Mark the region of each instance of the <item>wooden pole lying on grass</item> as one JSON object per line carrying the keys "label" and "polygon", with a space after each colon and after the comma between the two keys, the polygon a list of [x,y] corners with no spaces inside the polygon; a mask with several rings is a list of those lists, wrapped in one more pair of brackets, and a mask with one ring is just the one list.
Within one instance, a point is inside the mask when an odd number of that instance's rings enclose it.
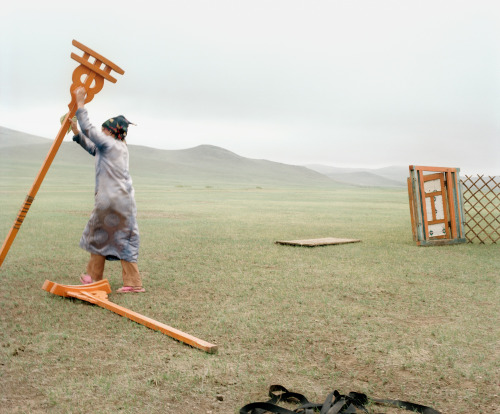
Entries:
{"label": "wooden pole lying on grass", "polygon": [[95,304],[130,319],[151,329],[159,331],[177,340],[210,353],[215,353],[217,350],[217,346],[162,323],[154,320],[109,301],[107,297],[111,291],[109,281],[105,280],[86,285],[62,285],[46,280],[42,288],[45,291],[64,297],[72,297]]}
{"label": "wooden pole lying on grass", "polygon": [[[119,74],[123,75],[124,71],[119,67],[107,59],[75,40],[71,43],[83,52],[83,57],[72,53],[70,57],[81,64],[74,71],[72,75],[72,84],[70,88],[72,99],[69,105],[69,111],[62,123],[61,127],[23,204],[14,223],[2,245],[0,252],[0,266],[1,266],[26,216],[58,150],[70,126],[70,121],[75,115],[77,108],[76,101],[73,91],[78,87],[83,86],[87,93],[85,103],[90,102],[97,93],[102,89],[105,79],[116,84],[116,79],[110,75],[112,69]],[[91,57],[95,59],[92,64],[89,60]],[[104,68],[100,69],[103,64]]]}

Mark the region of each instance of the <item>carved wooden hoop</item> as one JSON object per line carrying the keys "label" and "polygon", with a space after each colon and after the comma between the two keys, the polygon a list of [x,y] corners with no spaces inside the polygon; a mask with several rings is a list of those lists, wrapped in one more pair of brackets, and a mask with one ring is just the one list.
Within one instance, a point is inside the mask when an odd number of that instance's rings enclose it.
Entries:
{"label": "carved wooden hoop", "polygon": [[[87,94],[85,103],[90,102],[93,98],[103,87],[105,79],[116,84],[116,79],[110,75],[112,69],[119,74],[124,74],[124,72],[120,67],[96,52],[75,40],[71,43],[84,52],[82,57],[72,53],[70,57],[81,64],[73,71],[72,79],[73,83],[70,88],[72,100],[68,106],[70,111],[76,103],[73,91],[77,88],[81,86],[85,87]],[[94,58],[94,63],[90,62],[90,58]],[[103,64],[105,68],[101,68]]]}

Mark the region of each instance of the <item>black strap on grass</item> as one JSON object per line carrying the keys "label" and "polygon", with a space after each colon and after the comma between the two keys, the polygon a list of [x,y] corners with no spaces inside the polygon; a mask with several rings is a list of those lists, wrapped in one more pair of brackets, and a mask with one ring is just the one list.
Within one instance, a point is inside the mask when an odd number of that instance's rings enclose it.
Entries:
{"label": "black strap on grass", "polygon": [[[369,398],[364,394],[355,392],[351,392],[347,395],[342,395],[336,390],[330,393],[322,404],[312,403],[308,401],[306,397],[301,394],[288,391],[286,388],[280,385],[271,385],[269,391],[270,400],[266,402],[256,402],[248,404],[241,408],[239,414],[262,414],[266,413],[287,414],[314,414],[319,412],[321,414],[344,414],[369,413],[367,406],[371,404],[376,404],[401,408],[421,414],[442,414],[430,407],[405,401]],[[278,406],[279,402],[299,404],[294,411]]]}

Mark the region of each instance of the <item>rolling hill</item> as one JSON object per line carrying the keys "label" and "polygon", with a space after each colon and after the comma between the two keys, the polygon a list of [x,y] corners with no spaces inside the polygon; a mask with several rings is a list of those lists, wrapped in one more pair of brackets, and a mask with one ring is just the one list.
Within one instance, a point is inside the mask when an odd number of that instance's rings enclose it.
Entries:
{"label": "rolling hill", "polygon": [[[405,187],[408,174],[408,166],[395,166],[377,169],[355,168],[341,168],[323,165],[308,165],[302,166],[285,164],[267,160],[246,158],[220,147],[205,145],[179,150],[163,150],[142,146],[130,145],[130,170],[135,182],[170,185],[199,185],[208,186],[224,184],[252,186],[322,186]],[[19,176],[35,177],[52,144],[52,140],[5,128],[0,126],[0,182]],[[88,175],[93,174],[93,159],[75,143],[66,140],[62,144],[47,177],[74,183],[88,182]]]}
{"label": "rolling hill", "polygon": [[10,129],[2,127],[0,127],[0,150],[5,150],[3,149],[19,146],[24,146],[38,144],[46,144],[48,140],[44,138],[33,135],[28,134]]}
{"label": "rolling hill", "polygon": [[[208,145],[202,145],[192,148],[180,150],[162,150],[141,146],[130,145],[130,170],[135,182],[171,185],[200,185],[209,186],[223,184],[254,186],[323,186],[332,187],[339,184],[325,175],[302,166],[290,165],[264,160],[246,158],[219,147]],[[35,177],[52,144],[51,140],[0,127],[0,182],[16,177],[20,174]],[[93,159],[73,141],[63,141],[47,177],[70,183],[88,182],[88,175],[93,174]],[[82,179],[82,173],[86,178]]]}
{"label": "rolling hill", "polygon": [[306,167],[329,177],[337,182],[349,185],[360,186],[395,187],[406,187],[406,180],[409,175],[409,171],[408,166],[393,166],[376,169],[356,168],[343,168],[321,165],[314,164],[312,165],[306,165]]}

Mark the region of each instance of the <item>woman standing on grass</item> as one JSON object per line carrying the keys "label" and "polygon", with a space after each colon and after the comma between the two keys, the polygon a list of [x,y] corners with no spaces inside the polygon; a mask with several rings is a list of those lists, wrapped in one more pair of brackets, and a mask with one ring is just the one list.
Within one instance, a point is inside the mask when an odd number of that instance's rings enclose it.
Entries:
{"label": "woman standing on grass", "polygon": [[120,260],[122,265],[123,287],[116,291],[121,293],[136,292],[145,292],[137,263],[140,239],[136,216],[136,206],[131,178],[129,172],[129,153],[125,140],[130,122],[124,116],[118,116],[110,119],[103,123],[101,131],[90,123],[85,104],[86,90],[82,87],[78,87],[74,92],[78,109],[75,115],[83,132],[79,132],[76,120],[71,121],[71,127],[74,134],[73,140],[79,144],[92,155],[96,157],[95,168],[96,175],[95,194],[95,205],[88,223],[80,240],[80,247],[90,253],[90,259],[87,265],[86,273],[80,276],[81,284],[87,284],[102,280],[106,260]]}

